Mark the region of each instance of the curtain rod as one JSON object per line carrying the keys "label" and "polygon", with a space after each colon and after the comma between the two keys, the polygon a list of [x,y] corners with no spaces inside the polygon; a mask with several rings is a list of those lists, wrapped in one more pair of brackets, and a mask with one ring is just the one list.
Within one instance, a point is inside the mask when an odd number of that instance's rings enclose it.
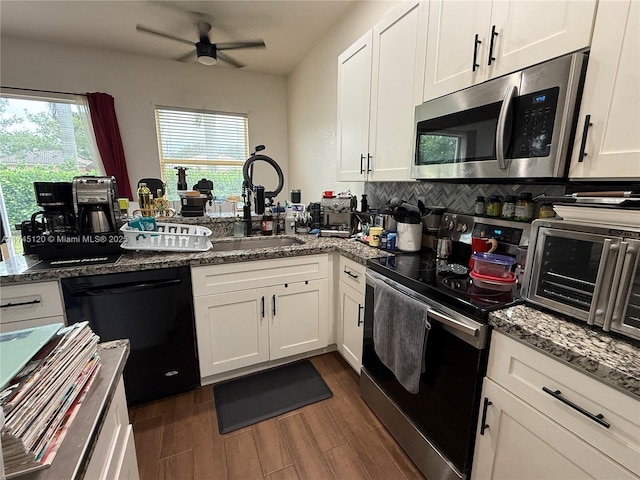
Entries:
{"label": "curtain rod", "polygon": [[25,91],[43,93],[47,93],[67,95],[71,95],[86,96],[86,93],[60,92],[62,91],[45,90],[35,89],[15,87],[5,86],[0,86],[1,89],[8,89]]}

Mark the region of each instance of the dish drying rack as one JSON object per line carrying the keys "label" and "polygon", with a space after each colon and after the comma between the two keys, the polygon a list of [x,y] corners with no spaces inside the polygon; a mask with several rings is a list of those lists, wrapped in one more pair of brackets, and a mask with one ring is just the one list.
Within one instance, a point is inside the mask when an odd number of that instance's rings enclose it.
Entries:
{"label": "dish drying rack", "polygon": [[177,251],[182,252],[201,252],[209,250],[213,246],[208,238],[212,233],[210,229],[201,226],[172,223],[157,222],[157,230],[153,231],[142,231],[125,224],[120,229],[124,236],[124,240],[120,247],[127,250]]}

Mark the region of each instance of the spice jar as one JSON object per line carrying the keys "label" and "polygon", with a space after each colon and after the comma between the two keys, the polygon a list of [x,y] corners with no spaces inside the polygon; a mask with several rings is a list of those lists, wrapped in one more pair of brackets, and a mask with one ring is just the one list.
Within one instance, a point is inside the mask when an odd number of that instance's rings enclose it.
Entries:
{"label": "spice jar", "polygon": [[515,215],[515,210],[516,196],[507,196],[502,209],[502,215],[501,213],[502,218],[509,219],[513,219]]}
{"label": "spice jar", "polygon": [[502,211],[502,203],[500,195],[490,195],[487,202],[486,207],[486,215],[494,217],[500,216]]}
{"label": "spice jar", "polygon": [[477,215],[484,215],[485,213],[485,201],[484,196],[477,196],[477,200],[476,198],[474,213]]}
{"label": "spice jar", "polygon": [[541,218],[552,218],[556,216],[556,212],[554,211],[551,203],[545,203],[540,206],[538,217]]}
{"label": "spice jar", "polygon": [[532,194],[529,192],[522,192],[520,197],[516,203],[515,210],[515,220],[522,221],[531,221],[533,217],[534,205],[532,198]]}

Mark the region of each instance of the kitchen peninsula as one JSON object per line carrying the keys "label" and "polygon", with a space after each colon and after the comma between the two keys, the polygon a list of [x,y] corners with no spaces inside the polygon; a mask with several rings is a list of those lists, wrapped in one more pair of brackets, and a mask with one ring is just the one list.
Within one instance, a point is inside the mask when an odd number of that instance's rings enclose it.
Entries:
{"label": "kitchen peninsula", "polygon": [[[19,476],[24,480],[45,480],[95,478],[139,478],[132,429],[129,424],[121,377],[130,351],[129,342],[124,340],[99,344],[98,351],[101,358],[101,367],[93,384],[82,403],[80,411],[70,427],[53,463],[47,468]],[[109,474],[113,477],[101,477]]]}

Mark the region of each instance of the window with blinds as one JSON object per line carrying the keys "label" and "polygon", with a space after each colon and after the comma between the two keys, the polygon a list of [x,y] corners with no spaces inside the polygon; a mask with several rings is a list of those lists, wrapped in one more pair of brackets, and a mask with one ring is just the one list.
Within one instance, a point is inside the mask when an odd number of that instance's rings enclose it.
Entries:
{"label": "window with blinds", "polygon": [[248,146],[248,121],[246,115],[240,114],[158,107],[155,112],[162,178],[167,185],[167,198],[174,201],[178,200],[177,189],[177,174],[176,167],[186,167],[187,181],[189,189],[204,177],[214,183],[213,193],[217,199],[224,199],[230,195],[240,195],[243,180],[242,167],[249,155]]}

